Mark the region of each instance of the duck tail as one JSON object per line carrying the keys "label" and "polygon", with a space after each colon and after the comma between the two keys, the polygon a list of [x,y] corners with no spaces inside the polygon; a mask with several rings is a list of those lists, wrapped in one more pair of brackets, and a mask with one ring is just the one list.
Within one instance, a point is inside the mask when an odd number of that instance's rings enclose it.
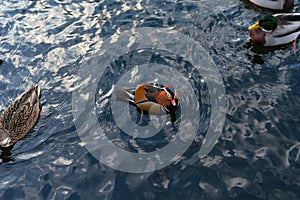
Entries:
{"label": "duck tail", "polygon": [[117,100],[131,103],[134,103],[134,89],[133,91],[129,89],[124,89],[122,90],[117,90],[116,93]]}
{"label": "duck tail", "polygon": [[31,87],[28,91],[28,96],[29,94],[28,101],[30,104],[30,106],[33,106],[37,101],[40,95],[40,87],[37,85],[35,85]]}

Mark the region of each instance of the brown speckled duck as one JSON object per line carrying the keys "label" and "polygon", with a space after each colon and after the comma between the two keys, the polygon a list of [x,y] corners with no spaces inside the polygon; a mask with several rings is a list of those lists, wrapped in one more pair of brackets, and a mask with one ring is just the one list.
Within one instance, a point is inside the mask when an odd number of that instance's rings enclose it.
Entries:
{"label": "brown speckled duck", "polygon": [[36,123],[40,114],[40,99],[39,101],[40,93],[40,87],[37,85],[31,87],[18,97],[5,109],[0,117],[0,147],[8,147],[12,145],[25,136]]}
{"label": "brown speckled duck", "polygon": [[173,87],[169,85],[165,85],[155,84],[149,83],[151,84],[143,84],[139,85],[134,89],[129,89],[117,90],[116,95],[118,100],[126,101],[131,103],[141,110],[141,113],[147,113],[155,115],[164,115],[174,113],[178,109],[179,105],[179,97],[176,91]]}

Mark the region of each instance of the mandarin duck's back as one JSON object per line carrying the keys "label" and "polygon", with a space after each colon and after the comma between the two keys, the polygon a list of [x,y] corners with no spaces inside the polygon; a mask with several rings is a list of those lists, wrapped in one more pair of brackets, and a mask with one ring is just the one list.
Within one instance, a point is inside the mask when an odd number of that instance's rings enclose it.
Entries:
{"label": "mandarin duck's back", "polygon": [[36,123],[38,119],[40,112],[40,103],[39,99],[40,93],[40,89],[38,85],[37,86],[33,86],[27,90],[13,101],[3,112],[0,118],[0,147],[7,147],[12,145],[25,136]]}

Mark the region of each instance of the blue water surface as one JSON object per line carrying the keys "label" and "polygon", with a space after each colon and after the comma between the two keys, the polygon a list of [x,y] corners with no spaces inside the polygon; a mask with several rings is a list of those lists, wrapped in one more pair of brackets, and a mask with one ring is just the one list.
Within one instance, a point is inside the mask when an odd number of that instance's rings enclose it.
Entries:
{"label": "blue water surface", "polygon": [[[39,84],[41,88],[41,101],[43,112],[37,124],[27,136],[18,142],[13,147],[0,150],[0,199],[140,199],[300,199],[300,64],[299,41],[297,52],[293,53],[291,44],[270,48],[264,48],[251,44],[248,35],[248,27],[266,13],[277,12],[256,7],[246,0],[185,1],[171,0],[86,1],[66,0],[3,0],[0,6],[0,92],[0,105],[2,110],[15,98],[32,84]],[[97,54],[101,50],[103,41],[116,36],[125,31],[140,27],[166,28],[180,32],[200,43],[214,61],[223,79],[226,95],[226,117],[221,136],[211,152],[201,160],[196,156],[201,146],[201,137],[209,125],[204,118],[198,136],[178,161],[164,168],[151,173],[139,174],[132,174],[111,169],[100,162],[86,149],[77,132],[72,111],[72,92],[77,91],[76,76],[83,59]],[[106,96],[122,74],[138,64],[150,62],[171,65],[188,77],[199,99],[202,117],[210,118],[210,107],[206,105],[207,100],[205,84],[201,84],[201,74],[193,73],[193,66],[178,55],[151,49],[144,52],[135,51],[119,57],[107,68],[99,84],[96,102],[99,122],[113,121]],[[152,150],[166,144],[174,133],[174,127],[165,129],[168,137],[157,137],[147,143],[140,142],[136,145],[147,145]],[[137,151],[126,135],[118,145],[127,150]],[[106,131],[112,133],[111,139],[120,137],[120,132],[105,123],[101,123]],[[299,12],[300,5],[296,0],[296,4],[292,9],[284,12]]]}

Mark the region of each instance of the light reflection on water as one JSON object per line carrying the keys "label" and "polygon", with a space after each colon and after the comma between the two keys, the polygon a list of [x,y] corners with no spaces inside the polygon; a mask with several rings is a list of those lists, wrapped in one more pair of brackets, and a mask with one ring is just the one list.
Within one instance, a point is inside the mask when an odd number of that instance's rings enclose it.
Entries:
{"label": "light reflection on water", "polygon": [[[294,199],[299,198],[299,118],[300,93],[299,86],[299,52],[293,53],[289,44],[276,48],[259,48],[249,43],[247,26],[257,20],[259,16],[270,11],[265,9],[255,8],[247,1],[132,1],[126,2],[98,1],[52,1],[3,1],[0,7],[0,59],[4,61],[0,66],[1,110],[5,109],[9,102],[31,85],[37,83],[41,85],[42,91],[41,101],[45,112],[31,132],[11,149],[2,151],[0,169],[0,199],[18,198],[71,199],[87,198],[112,199],[142,199],[201,199],[256,198],[279,199],[283,198]],[[202,137],[197,138],[179,162],[151,174],[132,175],[115,171],[101,164],[87,152],[77,134],[73,120],[71,102],[71,92],[79,89],[76,85],[78,66],[82,59],[98,52],[104,40],[111,36],[116,37],[123,31],[136,27],[169,27],[186,35],[201,43],[214,60],[223,77],[227,95],[227,114],[222,136],[211,153],[200,161],[193,156],[201,147]],[[139,55],[135,57],[123,57],[125,66],[133,59],[149,59]],[[292,9],[299,12],[299,3]],[[121,64],[117,61],[111,65]],[[81,84],[88,84],[88,80]]]}

